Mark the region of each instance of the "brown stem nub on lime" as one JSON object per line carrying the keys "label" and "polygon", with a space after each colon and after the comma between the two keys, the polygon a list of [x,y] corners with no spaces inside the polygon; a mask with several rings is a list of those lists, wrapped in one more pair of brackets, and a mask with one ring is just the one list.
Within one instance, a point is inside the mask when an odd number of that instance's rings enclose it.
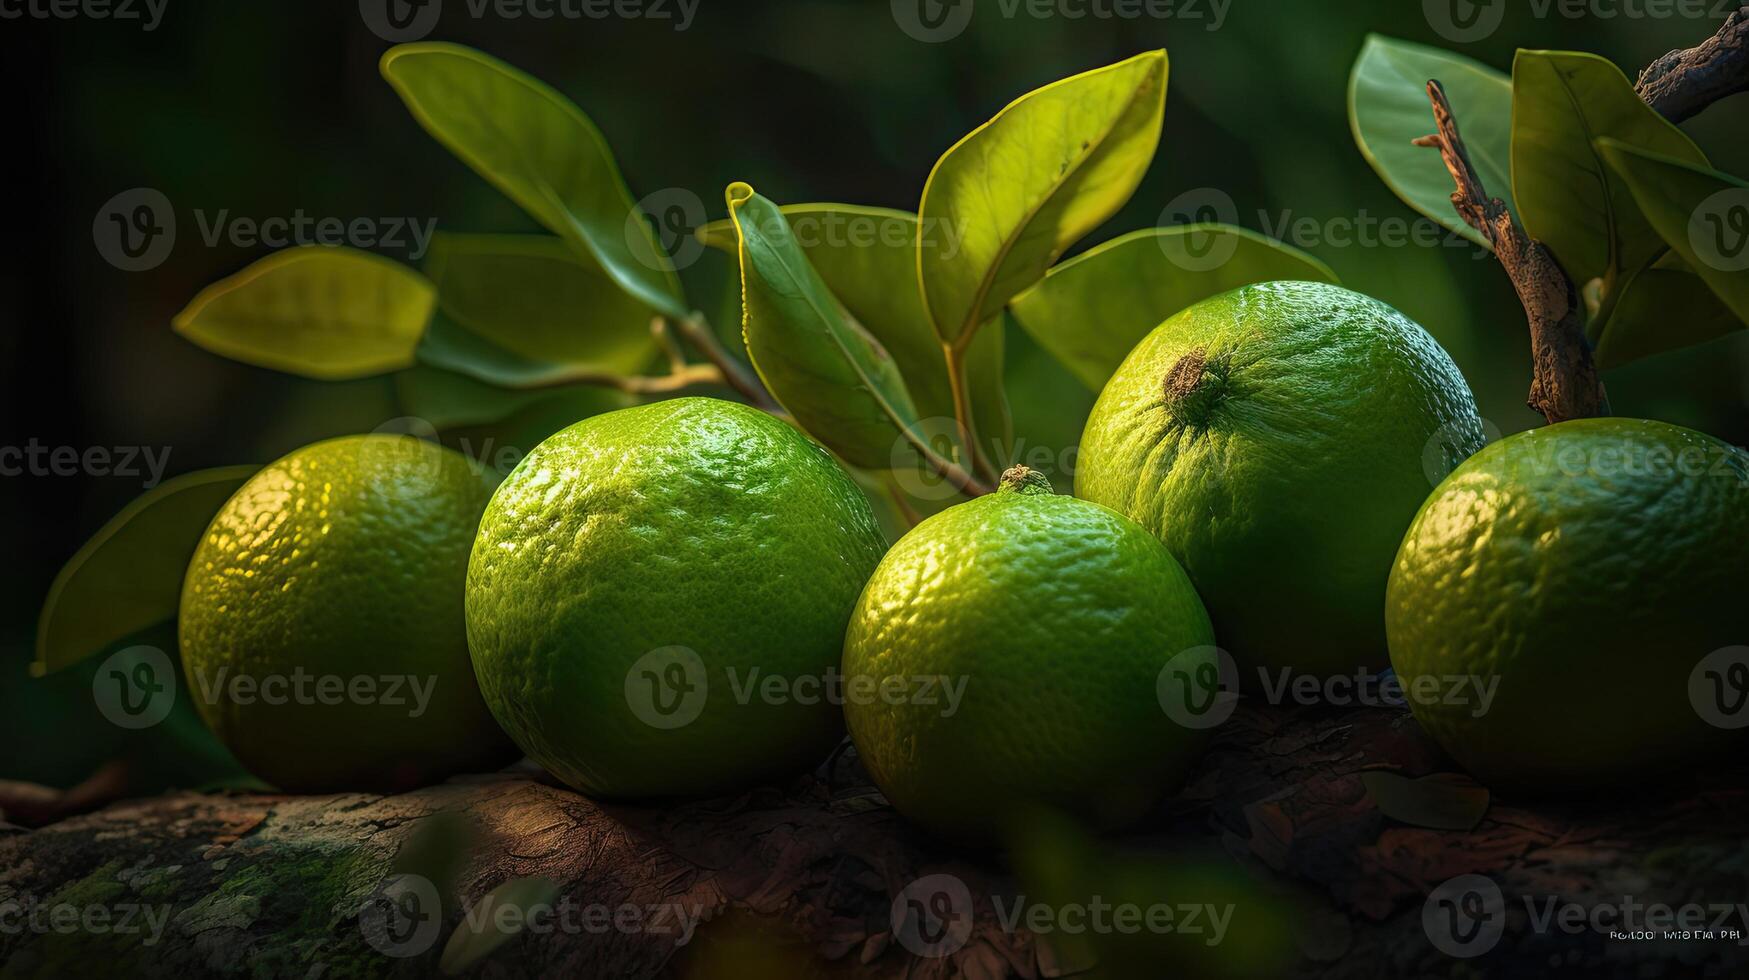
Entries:
{"label": "brown stem nub on lime", "polygon": [[1024,465],[1017,464],[1002,473],[997,492],[1006,492],[1033,495],[1050,495],[1055,493],[1052,483],[1045,475]]}
{"label": "brown stem nub on lime", "polygon": [[1227,395],[1229,374],[1226,358],[1211,358],[1205,348],[1197,347],[1184,354],[1175,361],[1165,377],[1163,388],[1167,412],[1180,424],[1203,428],[1209,423],[1214,409]]}

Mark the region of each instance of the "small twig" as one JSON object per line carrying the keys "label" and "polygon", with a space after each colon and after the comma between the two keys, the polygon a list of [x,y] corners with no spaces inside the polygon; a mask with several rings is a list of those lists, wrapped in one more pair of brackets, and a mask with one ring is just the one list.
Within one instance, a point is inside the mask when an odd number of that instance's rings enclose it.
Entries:
{"label": "small twig", "polygon": [[678,332],[694,347],[716,366],[723,382],[737,391],[756,407],[780,415],[782,410],[750,369],[730,355],[702,317],[696,314],[674,322]]}
{"label": "small twig", "polygon": [[1461,218],[1490,242],[1525,308],[1531,334],[1534,373],[1527,404],[1552,423],[1607,414],[1607,399],[1585,338],[1577,296],[1572,282],[1544,245],[1526,235],[1502,200],[1489,197],[1469,158],[1443,87],[1435,80],[1426,84],[1438,132],[1415,140],[1414,145],[1437,148],[1458,189],[1450,197]]}
{"label": "small twig", "polygon": [[658,316],[652,319],[650,329],[654,339],[667,355],[671,373],[678,373],[688,365],[684,351],[674,337],[665,318]]}
{"label": "small twig", "polygon": [[999,476],[980,446],[965,377],[965,356],[963,346],[949,344],[944,346],[946,366],[959,440],[965,449],[966,458],[975,472],[985,481],[994,484]]}
{"label": "small twig", "polygon": [[699,386],[722,386],[728,383],[722,372],[713,364],[682,364],[664,375],[626,375],[595,369],[556,371],[521,387],[526,391],[587,385],[610,388],[634,394],[669,394]]}
{"label": "small twig", "polygon": [[1646,103],[1673,123],[1679,123],[1696,115],[1713,103],[1732,94],[1749,91],[1749,4],[1730,14],[1714,35],[1693,48],[1672,50],[1654,61],[1641,72],[1636,83],[1636,90]]}

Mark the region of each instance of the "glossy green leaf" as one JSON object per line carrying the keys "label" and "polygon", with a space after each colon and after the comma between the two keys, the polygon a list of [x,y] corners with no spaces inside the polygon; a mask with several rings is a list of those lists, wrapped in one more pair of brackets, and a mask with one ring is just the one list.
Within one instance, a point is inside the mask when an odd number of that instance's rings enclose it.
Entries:
{"label": "glossy green leaf", "polygon": [[[1083,383],[1097,392],[1138,341],[1172,314],[1200,300],[1251,283],[1278,280],[1337,281],[1334,272],[1312,256],[1247,229],[1225,225],[1199,224],[1140,230],[1102,244],[1050,270],[1044,280],[1014,300],[1010,308],[1024,329]],[[1188,248],[1211,261],[1186,263],[1181,257]]]}
{"label": "glossy green leaf", "polygon": [[241,362],[321,380],[343,380],[380,374],[409,366],[434,306],[434,290],[421,274],[389,259],[347,247],[303,246],[277,252],[202,290],[173,321],[174,330],[202,348]]}
{"label": "glossy green leaf", "polygon": [[415,353],[419,364],[442,369],[506,389],[536,387],[563,379],[571,372],[562,365],[527,358],[508,351],[456,322],[440,311],[433,318]]}
{"label": "glossy green leaf", "polygon": [[620,289],[595,266],[581,262],[562,240],[545,236],[441,234],[435,237],[424,272],[438,291],[438,305],[444,314],[474,334],[511,353],[531,361],[620,374],[637,374],[648,368],[658,352],[650,327],[656,311]]}
{"label": "glossy green leaf", "polygon": [[731,219],[736,227],[744,296],[743,327],[747,349],[757,372],[773,396],[806,431],[856,467],[889,469],[901,440],[917,423],[915,409],[895,360],[867,330],[847,316],[797,241],[781,210],[744,183],[734,183],[726,191]]}
{"label": "glossy green leaf", "polygon": [[1644,217],[1624,182],[1607,166],[1594,141],[1602,137],[1617,139],[1653,152],[1705,166],[1706,158],[1687,136],[1644,103],[1615,64],[1595,55],[1572,51],[1519,51],[1513,69],[1513,121],[1511,145],[1514,193],[1526,232],[1546,245],[1576,285],[1600,279],[1604,305],[1622,280],[1656,259],[1666,246]]}
{"label": "glossy green leaf", "polygon": [[61,570],[50,590],[39,619],[34,676],[66,668],[132,634],[176,617],[186,569],[211,519],[238,488],[260,467],[236,466],[193,472],[164,482],[129,504],[94,535]]}
{"label": "glossy green leaf", "polygon": [[1169,67],[1165,51],[1151,51],[1116,64],[1067,78],[1023,96],[947,151],[937,162],[925,185],[919,210],[918,268],[926,306],[939,337],[952,344],[996,315],[1010,299],[1039,280],[1065,249],[1112,215],[1129,199],[1151,162],[1159,139]]}
{"label": "glossy green leaf", "polygon": [[1510,170],[1512,83],[1506,75],[1476,61],[1444,50],[1373,34],[1369,35],[1351,73],[1348,95],[1350,125],[1360,151],[1387,185],[1410,207],[1474,243],[1489,247],[1482,235],[1463,222],[1452,205],[1453,182],[1436,150],[1413,145],[1411,141],[1436,131],[1426,86],[1429,79],[1442,82],[1472,161],[1488,193],[1513,206]]}
{"label": "glossy green leaf", "polygon": [[[801,204],[780,207],[806,257],[848,314],[878,340],[895,360],[920,419],[952,420],[955,412],[943,347],[930,322],[915,281],[916,216],[907,212],[842,204]],[[1006,446],[1012,438],[1012,418],[1002,381],[1004,336],[999,323],[982,327],[967,350],[965,369],[969,399],[982,448],[993,455],[991,445]],[[701,227],[698,235],[708,245],[734,252],[738,243],[732,222],[726,220]]]}
{"label": "glossy green leaf", "polygon": [[464,915],[447,942],[439,960],[439,969],[447,976],[459,975],[480,962],[517,935],[532,922],[550,924],[555,913],[550,905],[559,893],[558,883],[544,876],[509,880],[498,886],[484,896]]}
{"label": "glossy green leaf", "polygon": [[581,110],[553,88],[492,57],[458,44],[424,42],[394,46],[382,57],[381,72],[428,132],[537,220],[597,264],[621,287],[651,307],[678,318],[688,313],[671,261],[660,251],[653,232],[636,207],[602,134]]}
{"label": "glossy green leaf", "polygon": [[[1610,363],[1702,342],[1749,323],[1749,183],[1704,166],[1650,152],[1613,140],[1601,139],[1597,146],[1611,169],[1625,181],[1639,209],[1663,241],[1682,261],[1680,275],[1694,275],[1709,288],[1714,298],[1734,315],[1728,319],[1719,315],[1717,308],[1683,291],[1680,301],[1667,298],[1683,289],[1683,280],[1677,278],[1664,295],[1650,298],[1635,307],[1646,315],[1623,310],[1612,318],[1599,342],[1599,358],[1607,354]],[[1667,259],[1658,263],[1667,270],[1677,263]]]}

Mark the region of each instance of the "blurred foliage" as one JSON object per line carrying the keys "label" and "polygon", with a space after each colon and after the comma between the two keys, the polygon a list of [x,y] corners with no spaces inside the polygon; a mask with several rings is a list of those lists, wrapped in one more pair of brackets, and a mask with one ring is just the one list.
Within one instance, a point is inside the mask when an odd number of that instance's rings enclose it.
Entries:
{"label": "blurred foliage", "polygon": [[[983,4],[962,36],[922,45],[895,27],[888,4],[863,0],[744,0],[703,6],[687,32],[660,21],[477,19],[453,3],[433,36],[485,49],[559,89],[590,113],[640,196],[671,187],[693,191],[721,219],[720,188],[745,178],[775,201],[836,201],[913,210],[923,175],[946,148],[1022,91],[1157,47],[1170,49],[1171,91],[1160,148],[1133,198],[1080,247],[1153,224],[1186,189],[1219,189],[1234,201],[1234,222],[1309,251],[1351,287],[1383,298],[1430,328],[1470,378],[1483,413],[1506,434],[1541,422],[1523,404],[1530,369],[1523,313],[1495,261],[1462,240],[1392,246],[1336,233],[1337,226],[1418,220],[1367,167],[1349,132],[1345,104],[1349,70],[1369,30],[1446,48],[1506,71],[1519,47],[1594,51],[1630,76],[1662,52],[1701,41],[1717,25],[1685,18],[1538,18],[1528,5],[1508,5],[1501,28],[1478,42],[1453,46],[1425,21],[1421,3],[1231,4],[1224,20],[1012,19]],[[271,5],[192,0],[172,6],[154,32],[120,21],[8,20],[2,71],[13,85],[16,146],[43,215],[1,279],[10,306],[0,357],[9,367],[2,444],[170,446],[169,473],[268,459],[322,437],[374,429],[406,414],[393,376],[322,384],[225,361],[173,335],[170,320],[200,289],[269,254],[268,247],[204,241],[196,218],[314,216],[438,219],[442,231],[526,233],[542,229],[428,136],[377,73],[384,43],[360,22],[357,4]],[[0,711],[14,762],[5,776],[66,784],[81,779],[131,735],[101,722],[90,700],[90,666],[36,683],[24,680],[37,613],[60,564],[142,488],[138,479],[82,476],[0,478],[12,534],[0,666]],[[1605,374],[1615,412],[1687,424],[1739,444],[1749,441],[1749,340],[1741,333],[1689,350],[1644,359]],[[1011,323],[1007,332],[1007,376],[1019,459],[1030,450],[1064,462],[1050,474],[1064,488],[1090,392]],[[119,190],[153,186],[174,202],[180,237],[167,262],[147,274],[117,271],[92,248],[92,215]],[[738,285],[730,260],[709,250],[681,273],[688,297],[734,345]],[[1720,172],[1749,173],[1743,103],[1725,103],[1683,126]],[[548,399],[512,407],[509,421],[469,428],[469,439],[523,450],[585,407]]]}

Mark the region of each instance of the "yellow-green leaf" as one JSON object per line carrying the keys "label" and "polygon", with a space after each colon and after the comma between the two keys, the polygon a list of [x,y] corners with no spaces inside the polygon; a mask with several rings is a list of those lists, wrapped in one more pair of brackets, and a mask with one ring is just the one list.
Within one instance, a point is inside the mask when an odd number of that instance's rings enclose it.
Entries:
{"label": "yellow-green leaf", "polygon": [[[1334,272],[1310,255],[1254,232],[1229,225],[1197,224],[1136,231],[1105,243],[1051,269],[1041,282],[1014,300],[1010,309],[1025,330],[1084,384],[1097,392],[1138,341],[1172,314],[1200,300],[1251,283],[1278,280],[1337,281]],[[1197,254],[1221,261],[1188,263],[1173,260],[1191,239],[1196,241]]]}
{"label": "yellow-green leaf", "polygon": [[649,306],[677,317],[688,314],[671,261],[660,249],[651,229],[638,211],[601,132],[579,108],[552,87],[484,53],[456,44],[424,42],[394,46],[381,59],[381,73],[428,132],[537,220],[597,264],[615,282]]}
{"label": "yellow-green leaf", "polygon": [[731,217],[737,233],[744,302],[743,327],[748,355],[771,394],[806,431],[853,465],[867,468],[888,469],[905,436],[917,422],[916,412],[896,362],[868,331],[848,317],[809,260],[780,210],[745,183],[734,183],[725,192]]}
{"label": "yellow-green leaf", "polygon": [[252,465],[196,471],[164,482],[132,502],[107,523],[64,566],[53,583],[39,619],[33,675],[39,676],[68,667],[132,634],[176,617],[186,569],[211,519],[236,490],[259,468]]}
{"label": "yellow-green leaf", "polygon": [[1158,143],[1167,83],[1168,60],[1163,49],[1064,79],[1021,97],[951,148],[938,160],[925,185],[919,210],[918,267],[925,305],[941,340],[954,344],[997,314],[1010,299],[1039,280],[1065,249],[1115,213],[1130,197],[1150,164]]}
{"label": "yellow-green leaf", "polygon": [[321,380],[343,380],[380,374],[409,366],[434,307],[434,289],[418,272],[380,256],[347,247],[303,246],[277,252],[206,288],[173,320],[176,331],[197,345],[233,360]]}
{"label": "yellow-green leaf", "polygon": [[[780,207],[806,257],[847,313],[883,345],[896,362],[920,419],[952,419],[954,406],[943,348],[924,309],[915,281],[916,216],[908,212],[835,203],[812,203]],[[1003,332],[999,323],[982,327],[966,352],[965,371],[973,419],[983,450],[993,455],[992,446],[1006,446],[1012,437],[1012,420],[1003,383]],[[738,244],[733,224],[728,219],[702,227],[698,234],[707,245],[733,252]]]}
{"label": "yellow-green leaf", "polygon": [[1368,36],[1351,72],[1348,96],[1350,126],[1360,151],[1387,185],[1410,207],[1476,244],[1489,247],[1485,238],[1461,219],[1450,202],[1454,186],[1437,150],[1412,145],[1412,140],[1434,132],[1435,126],[1426,86],[1431,79],[1440,81],[1448,96],[1471,159],[1489,194],[1513,206],[1509,166],[1512,89],[1508,76],[1474,60],[1439,49],[1374,34]]}
{"label": "yellow-green leaf", "polygon": [[1624,279],[1656,259],[1667,247],[1640,211],[1628,187],[1606,163],[1594,140],[1609,137],[1651,152],[1705,167],[1708,160],[1687,136],[1644,103],[1620,69],[1604,58],[1580,52],[1521,50],[1514,63],[1511,151],[1514,195],[1526,233],[1548,246],[1571,280],[1580,285],[1601,278],[1604,306]]}

